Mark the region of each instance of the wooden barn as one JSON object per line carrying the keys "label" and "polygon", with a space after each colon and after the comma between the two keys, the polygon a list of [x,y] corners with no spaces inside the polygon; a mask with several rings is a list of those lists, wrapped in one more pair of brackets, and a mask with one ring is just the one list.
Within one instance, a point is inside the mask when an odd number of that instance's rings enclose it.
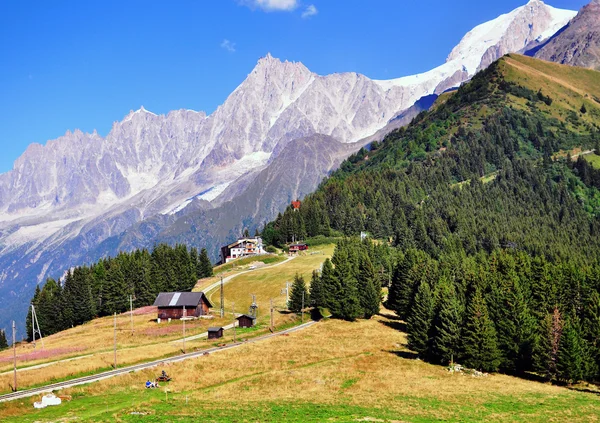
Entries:
{"label": "wooden barn", "polygon": [[298,242],[299,243],[294,243],[289,245],[289,252],[291,253],[295,253],[308,250],[308,246],[307,244]]}
{"label": "wooden barn", "polygon": [[154,302],[154,306],[158,307],[158,318],[163,319],[181,319],[184,315],[184,308],[186,317],[197,317],[209,314],[209,309],[213,306],[203,292],[171,292],[169,293],[160,293]]}
{"label": "wooden barn", "polygon": [[209,327],[208,330],[208,339],[215,339],[222,338],[223,336],[223,331],[224,331],[223,327]]}
{"label": "wooden barn", "polygon": [[249,315],[244,314],[242,315],[241,315],[236,318],[238,322],[238,327],[243,328],[253,327],[254,326],[257,318]]}

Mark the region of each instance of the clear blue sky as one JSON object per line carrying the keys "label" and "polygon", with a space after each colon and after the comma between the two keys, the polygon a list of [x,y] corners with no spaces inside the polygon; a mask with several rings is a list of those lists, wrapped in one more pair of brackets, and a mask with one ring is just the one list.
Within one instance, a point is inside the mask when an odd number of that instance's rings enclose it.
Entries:
{"label": "clear blue sky", "polygon": [[[212,112],[253,68],[257,60],[268,52],[277,58],[303,62],[309,69],[320,74],[347,71],[355,71],[377,79],[393,78],[428,70],[442,63],[453,46],[474,26],[524,4],[527,0],[482,1],[478,0],[305,0],[202,0],[52,1],[0,0],[0,173],[11,169],[14,161],[31,142],[44,143],[76,128],[89,132],[95,129],[104,137],[113,123],[141,105],[157,114],[183,108]],[[547,0],[554,7],[579,9],[587,0]],[[280,7],[298,5],[291,10],[265,10],[270,2]]]}

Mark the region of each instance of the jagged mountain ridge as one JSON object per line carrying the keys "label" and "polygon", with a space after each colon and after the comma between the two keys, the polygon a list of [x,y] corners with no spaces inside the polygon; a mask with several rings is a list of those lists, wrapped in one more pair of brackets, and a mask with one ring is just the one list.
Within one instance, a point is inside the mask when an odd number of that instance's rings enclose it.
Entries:
{"label": "jagged mountain ridge", "polygon": [[594,0],[583,8],[564,30],[554,36],[536,51],[533,52],[533,56],[540,59],[575,66],[583,67],[600,70],[600,0]]}
{"label": "jagged mountain ridge", "polygon": [[[486,51],[475,50],[468,64],[462,56],[449,58],[446,64],[430,73],[388,81],[375,81],[354,72],[320,76],[313,73],[300,63],[282,62],[268,55],[260,60],[248,77],[215,112],[208,116],[202,112],[181,110],[158,116],[142,108],[115,123],[107,137],[75,131],[43,146],[34,144],[16,161],[14,170],[0,176],[0,264],[4,270],[0,276],[0,310],[13,301],[20,303],[13,311],[20,314],[35,285],[50,275],[59,277],[67,267],[124,249],[150,245],[157,240],[186,240],[185,233],[173,232],[169,227],[190,213],[203,214],[249,192],[261,195],[263,203],[273,190],[256,191],[254,181],[266,172],[294,139],[303,138],[316,143],[324,140],[310,136],[323,134],[345,143],[364,139],[386,126],[391,119],[408,115],[406,111],[420,98],[459,85],[477,71],[470,66],[471,61],[480,67]],[[553,15],[542,2],[534,1],[487,24],[483,28],[496,28],[498,23],[531,19],[527,26],[505,26],[525,43],[561,26],[572,12],[566,11]],[[294,195],[310,192],[332,168],[314,165],[305,190],[289,185],[268,206],[246,216],[254,224],[271,219]],[[225,227],[211,228],[219,237],[187,235],[189,239],[202,245],[207,239],[212,247],[235,235],[242,217],[224,213],[231,221],[219,223]],[[492,34],[487,49],[500,42],[497,52],[509,46],[506,35]],[[321,153],[316,147],[296,156],[301,163]],[[466,36],[454,51],[468,51],[474,37]]]}

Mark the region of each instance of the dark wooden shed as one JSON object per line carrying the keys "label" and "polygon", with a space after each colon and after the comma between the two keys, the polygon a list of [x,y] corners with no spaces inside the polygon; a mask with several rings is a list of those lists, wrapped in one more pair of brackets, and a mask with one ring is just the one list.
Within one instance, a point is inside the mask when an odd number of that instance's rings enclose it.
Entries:
{"label": "dark wooden shed", "polygon": [[208,330],[208,339],[215,339],[222,338],[223,336],[223,327],[209,327]]}
{"label": "dark wooden shed", "polygon": [[242,315],[241,315],[236,318],[238,322],[238,327],[245,328],[254,326],[256,322],[256,317],[244,314]]}
{"label": "dark wooden shed", "polygon": [[169,293],[160,293],[153,304],[158,307],[158,318],[163,319],[181,319],[184,315],[184,308],[186,317],[197,317],[209,314],[209,309],[213,306],[203,292],[171,292]]}

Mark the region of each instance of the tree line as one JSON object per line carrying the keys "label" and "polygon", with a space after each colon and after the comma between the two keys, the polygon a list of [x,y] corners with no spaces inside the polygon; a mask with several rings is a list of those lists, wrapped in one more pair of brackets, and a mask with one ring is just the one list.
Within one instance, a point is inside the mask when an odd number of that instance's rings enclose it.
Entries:
{"label": "tree line", "polygon": [[433,363],[447,365],[452,360],[475,369],[521,375],[534,370],[548,379],[569,383],[584,379],[591,381],[600,381],[600,265],[581,266],[571,261],[549,262],[541,256],[533,257],[523,251],[509,250],[498,250],[490,254],[482,253],[469,257],[451,254],[435,259],[420,250],[408,249],[396,266],[386,305],[407,322],[408,346],[422,358]]}
{"label": "tree line", "polygon": [[[199,278],[212,276],[213,268],[205,248],[199,254],[196,248],[189,248],[184,245],[171,246],[159,243],[150,253],[147,249],[136,250],[130,253],[122,252],[115,257],[103,259],[89,266],[81,266],[69,269],[60,281],[49,278],[41,289],[38,285],[31,302],[34,306],[42,335],[46,336],[86,322],[95,318],[123,312],[129,309],[131,296],[134,308],[153,304],[158,292],[173,291],[191,291]],[[28,339],[32,338],[32,328],[31,313],[27,314],[26,326]]]}
{"label": "tree line", "polygon": [[381,280],[378,276],[374,264],[376,255],[380,249],[374,247],[372,240],[366,238],[362,243],[359,239],[349,238],[338,242],[331,260],[326,259],[320,272],[315,270],[312,275],[309,294],[303,277],[298,275],[294,278],[288,308],[297,313],[301,311],[302,304],[319,309],[328,309],[332,317],[347,320],[354,320],[358,318],[369,319],[379,312],[381,300]]}

